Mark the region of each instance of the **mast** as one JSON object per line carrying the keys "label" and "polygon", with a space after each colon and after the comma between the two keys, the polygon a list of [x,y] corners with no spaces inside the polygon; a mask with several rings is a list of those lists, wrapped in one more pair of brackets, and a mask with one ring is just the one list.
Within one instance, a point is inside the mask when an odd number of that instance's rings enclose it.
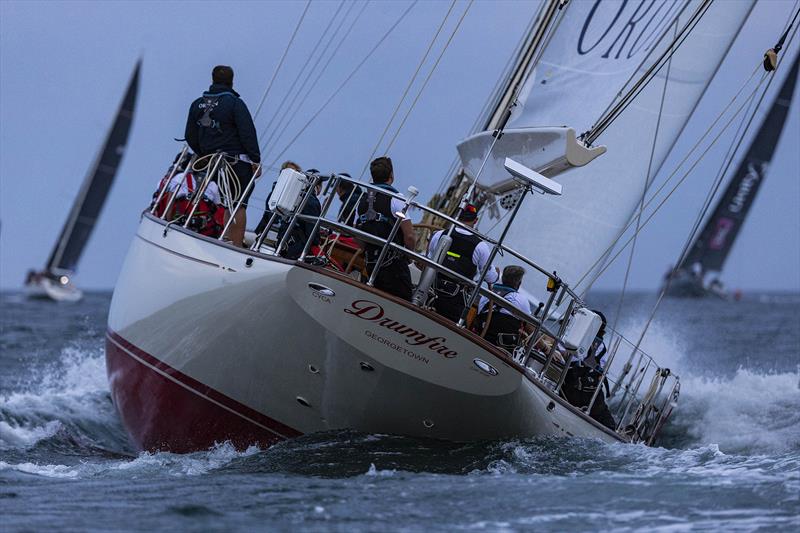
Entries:
{"label": "mast", "polygon": [[106,137],[105,142],[85,178],[80,190],[47,263],[46,270],[50,272],[73,272],[95,225],[114,180],[119,165],[124,154],[131,126],[138,88],[141,59],[136,64],[124,97],[117,112],[115,120]]}
{"label": "mast", "polygon": [[511,70],[505,85],[505,89],[497,100],[493,110],[484,126],[483,130],[494,130],[501,126],[505,116],[512,110],[520,84],[524,81],[531,66],[537,51],[541,49],[542,41],[556,14],[567,4],[563,0],[548,0],[540,8],[540,12],[534,25],[517,59],[515,67]]}
{"label": "mast", "polygon": [[719,199],[714,210],[686,256],[676,270],[687,270],[697,263],[701,264],[703,272],[720,272],[759,190],[764,180],[785,124],[797,82],[800,54],[798,54],[773,103],[723,194]]}
{"label": "mast", "polygon": [[[539,7],[539,12],[532,23],[528,27],[529,31],[506,78],[492,96],[494,103],[490,105],[479,125],[478,131],[497,130],[507,121],[515,104],[517,94],[521,84],[525,81],[537,51],[541,50],[542,41],[559,10],[564,8],[569,0],[544,0]],[[453,213],[459,204],[468,187],[468,180],[464,180],[466,176],[462,168],[454,175],[446,192],[441,197],[438,193],[432,198],[430,205],[446,212]],[[427,217],[422,221],[429,224],[434,221],[432,217]]]}

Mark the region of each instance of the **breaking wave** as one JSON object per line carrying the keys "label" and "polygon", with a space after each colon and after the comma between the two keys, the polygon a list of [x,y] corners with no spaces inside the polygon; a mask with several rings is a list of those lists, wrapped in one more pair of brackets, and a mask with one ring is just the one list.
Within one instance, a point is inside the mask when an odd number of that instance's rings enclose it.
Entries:
{"label": "breaking wave", "polygon": [[35,463],[31,462],[11,463],[0,460],[0,472],[6,470],[52,478],[71,479],[120,475],[127,477],[132,473],[141,474],[179,476],[199,476],[224,467],[236,459],[251,456],[262,450],[254,446],[239,452],[229,443],[221,443],[210,450],[182,455],[165,452],[152,453],[144,452],[129,460],[121,460],[82,462],[72,465]]}
{"label": "breaking wave", "polygon": [[102,349],[71,346],[61,351],[54,363],[35,368],[15,392],[0,393],[0,471],[57,478],[84,478],[125,472],[162,473],[178,476],[200,475],[233,465],[239,471],[265,471],[316,475],[384,477],[405,471],[469,474],[533,473],[563,475],[602,470],[639,472],[661,468],[671,471],[713,469],[719,472],[740,469],[768,453],[774,457],[769,463],[797,472],[800,447],[800,376],[796,373],[763,373],[741,368],[729,377],[695,377],[682,370],[681,348],[668,330],[654,328],[648,336],[645,349],[683,374],[681,400],[659,443],[663,448],[648,449],[641,446],[608,445],[593,441],[540,439],[465,445],[434,444],[393,437],[341,432],[312,435],[280,444],[264,451],[253,448],[241,452],[225,442],[208,451],[185,455],[134,452],[110,400]]}
{"label": "breaking wave", "polygon": [[[642,348],[662,365],[670,368],[681,376],[681,393],[678,405],[660,438],[660,445],[672,448],[688,448],[715,445],[725,453],[751,454],[780,453],[788,451],[800,451],[800,372],[761,371],[740,367],[724,376],[699,375],[695,365],[688,364],[687,350],[680,337],[667,325],[654,323],[645,338]],[[641,324],[627,325],[626,330],[641,332]]]}
{"label": "breaking wave", "polygon": [[75,451],[86,448],[104,450],[114,453],[129,453],[130,449],[124,431],[120,425],[109,395],[105,372],[105,362],[101,349],[86,350],[73,345],[63,350],[55,362],[31,370],[26,383],[20,385],[19,391],[0,394],[0,450],[33,449],[49,446],[64,451],[70,450]]}

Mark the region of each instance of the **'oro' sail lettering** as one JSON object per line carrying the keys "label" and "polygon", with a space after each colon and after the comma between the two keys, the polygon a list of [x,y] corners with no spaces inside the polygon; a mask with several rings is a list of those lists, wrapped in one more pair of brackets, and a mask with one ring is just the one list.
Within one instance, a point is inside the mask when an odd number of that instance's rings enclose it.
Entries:
{"label": "'oro' sail lettering", "polygon": [[[681,6],[679,2],[670,3],[656,2],[656,0],[642,0],[632,9],[626,9],[635,3],[629,0],[624,0],[618,5],[611,5],[603,0],[597,0],[589,12],[580,32],[576,49],[580,55],[585,55],[599,47],[603,52],[599,57],[618,59],[625,53],[625,59],[629,59],[641,51],[648,51],[655,44],[655,39],[673,19],[675,10]],[[609,18],[601,16],[607,11],[604,6],[617,10],[609,24],[603,26],[603,21]]]}

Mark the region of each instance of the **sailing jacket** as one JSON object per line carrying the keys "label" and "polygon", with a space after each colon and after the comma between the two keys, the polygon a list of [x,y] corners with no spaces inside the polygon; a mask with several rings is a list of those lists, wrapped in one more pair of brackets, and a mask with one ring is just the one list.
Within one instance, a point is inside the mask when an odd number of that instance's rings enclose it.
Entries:
{"label": "sailing jacket", "polygon": [[191,104],[185,130],[185,138],[190,147],[197,155],[204,156],[219,151],[223,151],[232,156],[246,155],[254,163],[260,162],[260,151],[255,127],[248,108],[240,98],[238,93],[228,86],[214,83],[203,95]]}

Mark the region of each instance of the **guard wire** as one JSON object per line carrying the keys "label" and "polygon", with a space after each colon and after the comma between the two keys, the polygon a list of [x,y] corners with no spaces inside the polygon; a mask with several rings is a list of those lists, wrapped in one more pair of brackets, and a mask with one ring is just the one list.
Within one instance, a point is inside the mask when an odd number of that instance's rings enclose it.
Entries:
{"label": "guard wire", "polygon": [[411,104],[405,114],[392,138],[386,148],[386,153],[390,150],[404,126],[407,120],[420,98],[437,68],[441,60],[459,29],[463,21],[473,4],[473,0],[469,0],[467,6],[461,15],[443,48],[439,54],[434,64],[429,72]]}
{"label": "guard wire", "polygon": [[358,179],[360,180],[363,176],[381,144],[399,111],[409,92],[427,59],[446,22],[456,3],[456,0],[452,0],[449,7],[435,33],[406,86],[389,119],[384,129],[372,150],[368,159],[361,171]]}
{"label": "guard wire", "polygon": [[[307,101],[311,92],[313,91],[348,37],[351,33],[355,25],[363,14],[370,1],[366,0],[359,11],[349,25],[347,29],[326,61],[322,68],[318,71],[316,76],[310,84],[303,84],[307,85],[298,105],[301,105]],[[283,136],[288,127],[296,117],[296,113],[290,113],[288,122],[282,125],[278,134],[274,139],[272,146],[267,146],[264,158],[266,160],[272,149]],[[346,20],[355,4],[355,1],[343,18],[342,23]],[[338,34],[339,28],[337,28],[334,37]]]}
{"label": "guard wire", "polygon": [[274,166],[279,159],[283,156],[309,126],[327,107],[330,103],[352,79],[361,68],[377,50],[408,14],[413,8],[417,4],[418,0],[413,0],[410,4],[383,35],[378,41],[367,53],[356,66],[331,94],[318,110],[313,114],[288,143],[277,155],[269,165]]}
{"label": "guard wire", "polygon": [[311,4],[311,0],[307,0],[305,7],[288,43],[277,65],[253,116],[254,120],[258,116],[274,83],[295,38],[299,30]]}
{"label": "guard wire", "polygon": [[[292,95],[297,95],[296,87],[307,68],[316,54],[335,21],[345,4],[344,0],[340,2],[334,14],[329,20],[325,28],[318,38],[312,50],[308,55],[292,82],[261,133],[262,138],[267,135],[267,131],[271,131],[266,141],[262,142],[262,151],[269,145],[275,133],[279,130],[278,124],[283,121],[288,110],[288,106],[285,105],[288,99]],[[309,69],[308,77],[311,74],[318,63],[320,58],[324,55],[324,50],[319,56],[316,64]],[[280,119],[277,119],[280,112]]]}

